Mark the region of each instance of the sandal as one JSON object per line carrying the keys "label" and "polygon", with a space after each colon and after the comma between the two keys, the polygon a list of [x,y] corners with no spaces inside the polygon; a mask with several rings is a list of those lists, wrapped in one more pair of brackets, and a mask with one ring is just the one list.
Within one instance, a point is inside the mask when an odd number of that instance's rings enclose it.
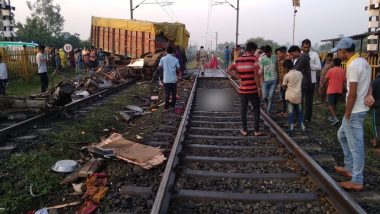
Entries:
{"label": "sandal", "polygon": [[243,136],[247,136],[248,134],[248,132],[243,130],[240,130],[240,132]]}

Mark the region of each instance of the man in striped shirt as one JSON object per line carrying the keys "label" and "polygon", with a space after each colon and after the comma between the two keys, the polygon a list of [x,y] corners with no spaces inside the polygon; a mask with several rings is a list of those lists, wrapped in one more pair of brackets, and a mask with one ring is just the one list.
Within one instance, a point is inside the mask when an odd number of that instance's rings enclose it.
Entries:
{"label": "man in striped shirt", "polygon": [[244,54],[236,58],[234,63],[228,68],[228,72],[240,80],[239,92],[241,99],[241,110],[242,124],[243,128],[240,133],[245,136],[248,134],[247,123],[247,108],[249,102],[252,104],[254,112],[254,135],[259,136],[263,134],[259,131],[260,109],[260,102],[261,90],[259,74],[258,75],[259,68],[258,59],[254,55],[258,45],[252,42],[248,42],[246,46],[246,50]]}

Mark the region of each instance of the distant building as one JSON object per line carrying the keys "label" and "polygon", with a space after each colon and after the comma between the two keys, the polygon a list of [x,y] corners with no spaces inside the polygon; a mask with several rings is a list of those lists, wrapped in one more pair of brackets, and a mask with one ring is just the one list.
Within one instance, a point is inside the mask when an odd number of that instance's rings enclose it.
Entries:
{"label": "distant building", "polygon": [[[369,11],[369,22],[368,33],[374,33],[380,31],[380,19],[379,21],[380,13],[380,0],[369,0],[369,4],[365,9]],[[367,51],[371,51],[376,52],[380,50],[378,50],[379,44],[379,36],[377,35],[369,35],[368,38]]]}
{"label": "distant building", "polygon": [[12,11],[16,10],[14,9],[16,8],[11,6],[11,0],[0,0],[0,8],[1,8],[0,12],[0,16],[2,21],[0,23],[0,37],[7,41],[14,41],[16,37],[16,35],[14,31],[15,25],[14,14]]}

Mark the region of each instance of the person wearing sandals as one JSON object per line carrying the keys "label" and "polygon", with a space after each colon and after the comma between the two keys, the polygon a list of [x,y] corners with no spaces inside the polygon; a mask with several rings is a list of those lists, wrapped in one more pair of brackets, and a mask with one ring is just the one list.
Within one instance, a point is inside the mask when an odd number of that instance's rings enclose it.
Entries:
{"label": "person wearing sandals", "polygon": [[285,60],[283,64],[284,68],[289,72],[284,76],[282,84],[283,89],[286,90],[285,95],[285,99],[287,102],[288,115],[289,131],[290,136],[294,130],[294,116],[298,114],[298,121],[299,127],[304,133],[305,131],[304,119],[301,106],[302,100],[302,84],[303,76],[301,72],[297,70],[293,69],[293,62],[290,60]]}
{"label": "person wearing sandals", "polygon": [[243,130],[242,128],[241,133],[244,137],[248,135],[247,122],[247,110],[249,101],[252,104],[254,113],[254,136],[260,136],[264,134],[259,131],[260,111],[260,101],[261,91],[260,78],[258,73],[259,69],[258,59],[254,55],[258,45],[252,42],[248,42],[246,46],[246,50],[244,54],[236,58],[234,63],[230,65],[228,69],[228,73],[236,77],[240,80],[239,92],[241,100],[241,113]]}

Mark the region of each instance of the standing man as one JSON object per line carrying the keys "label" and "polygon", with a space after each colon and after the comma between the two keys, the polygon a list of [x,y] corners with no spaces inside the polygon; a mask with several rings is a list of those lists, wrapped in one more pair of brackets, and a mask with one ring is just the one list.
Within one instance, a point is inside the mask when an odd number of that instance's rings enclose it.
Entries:
{"label": "standing man", "polygon": [[231,65],[228,69],[228,73],[240,79],[239,93],[241,98],[241,113],[243,130],[242,128],[241,133],[244,137],[248,135],[247,122],[247,109],[249,101],[252,104],[254,113],[254,136],[259,136],[263,134],[259,131],[260,109],[260,99],[261,91],[260,80],[258,72],[259,70],[258,59],[254,55],[257,48],[256,44],[252,42],[248,42],[246,46],[246,52],[241,56],[235,59],[235,63]]}
{"label": "standing man", "polygon": [[365,105],[365,99],[370,85],[371,77],[371,68],[366,60],[355,54],[355,46],[354,41],[350,38],[342,38],[331,52],[337,52],[339,57],[344,61],[347,60],[346,81],[347,79],[347,93],[345,111],[341,126],[338,132],[338,138],[343,150],[345,167],[337,166],[335,168],[337,172],[351,179],[350,181],[340,182],[339,184],[342,188],[359,191],[363,189],[363,177],[365,154],[364,147],[363,124],[368,111],[369,107]]}
{"label": "standing man", "polygon": [[226,48],[224,52],[224,57],[225,69],[227,69],[230,61],[231,52],[228,45],[227,47],[226,45]]}
{"label": "standing man", "polygon": [[263,80],[263,95],[265,102],[266,100],[267,108],[267,113],[270,114],[272,113],[272,103],[275,90],[277,86],[278,76],[277,70],[276,66],[277,62],[276,56],[272,55],[272,48],[268,45],[267,45],[262,48],[263,53],[264,51],[264,57],[263,55],[260,59],[260,70],[259,74],[262,74]]}
{"label": "standing man", "polygon": [[47,60],[44,54],[45,50],[45,46],[41,45],[39,45],[38,48],[38,52],[36,56],[36,60],[38,67],[38,72],[40,76],[41,84],[41,93],[46,92],[48,87],[48,82],[47,65],[46,67]]}
{"label": "standing man", "polygon": [[[159,64],[159,68],[163,68],[163,79],[165,94],[165,102],[164,109],[169,109],[169,105],[170,106],[174,108],[176,103],[177,85],[177,72],[180,69],[179,60],[173,55],[174,49],[172,46],[168,46],[166,52],[167,50],[167,55],[161,58]],[[172,101],[171,103],[169,102],[170,98],[170,94],[172,97]]]}
{"label": "standing man", "polygon": [[313,87],[315,87],[315,85],[317,82],[317,77],[322,67],[321,68],[321,63],[320,59],[319,54],[311,49],[311,41],[308,39],[306,39],[302,41],[302,52],[304,53],[308,53],[310,58],[310,61],[311,75]]}
{"label": "standing man", "polygon": [[313,91],[314,90],[311,78],[310,59],[308,53],[301,53],[300,47],[296,46],[291,46],[288,51],[288,52],[293,60],[294,64],[294,69],[298,70],[299,71],[303,74],[302,89],[302,94],[305,112],[305,122],[310,122],[312,117]]}
{"label": "standing man", "polygon": [[205,65],[208,60],[208,55],[206,49],[205,51],[203,46],[201,46],[199,51],[200,65],[201,74],[204,75],[205,69]]}
{"label": "standing man", "polygon": [[[279,83],[280,87],[283,82],[284,77],[287,71],[285,67],[284,68],[284,63],[286,59],[286,47],[279,47],[281,48],[277,48],[275,51],[277,58],[277,67]],[[285,97],[285,89],[282,87],[281,86],[279,90],[280,94],[280,98],[282,102],[282,111],[277,115],[280,116],[286,116],[287,105]]]}
{"label": "standing man", "polygon": [[0,54],[0,95],[6,95],[6,90],[8,75],[6,64],[3,61],[2,63],[2,58]]}
{"label": "standing man", "polygon": [[98,54],[99,65],[102,66],[106,63],[104,63],[105,61],[105,54],[102,49],[103,48],[100,48]]}

